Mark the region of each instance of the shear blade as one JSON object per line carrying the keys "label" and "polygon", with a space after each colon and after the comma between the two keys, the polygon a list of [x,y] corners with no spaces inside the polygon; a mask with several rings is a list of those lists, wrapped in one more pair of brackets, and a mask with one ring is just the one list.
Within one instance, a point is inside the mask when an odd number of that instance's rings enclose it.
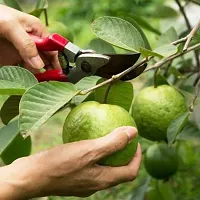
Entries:
{"label": "shear blade", "polygon": [[[97,70],[96,75],[100,76],[104,78],[111,78],[112,76],[117,74],[127,69],[132,66],[136,63],[140,56],[140,53],[134,53],[130,54],[104,54],[110,57],[110,59],[108,63]],[[138,76],[145,70],[146,66],[147,65],[143,65],[143,66],[136,68],[124,77],[123,76],[122,80],[130,80],[137,77]]]}

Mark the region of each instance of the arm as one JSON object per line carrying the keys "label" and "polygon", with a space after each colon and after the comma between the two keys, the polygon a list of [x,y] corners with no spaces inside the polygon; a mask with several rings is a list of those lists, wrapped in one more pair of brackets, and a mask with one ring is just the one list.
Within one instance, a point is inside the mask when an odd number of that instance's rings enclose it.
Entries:
{"label": "arm", "polygon": [[138,172],[141,160],[141,150],[139,145],[133,160],[126,166],[116,167],[102,166],[95,164],[98,160],[119,150],[125,147],[129,141],[133,139],[136,135],[136,129],[131,127],[121,127],[104,137],[93,140],[89,140],[66,144],[55,147],[51,149],[31,156],[18,159],[10,165],[0,169],[0,199],[9,200],[23,200],[38,197],[54,195],[61,196],[75,196],[84,197],[89,196],[97,191],[102,190],[117,185],[117,184],[134,180]]}

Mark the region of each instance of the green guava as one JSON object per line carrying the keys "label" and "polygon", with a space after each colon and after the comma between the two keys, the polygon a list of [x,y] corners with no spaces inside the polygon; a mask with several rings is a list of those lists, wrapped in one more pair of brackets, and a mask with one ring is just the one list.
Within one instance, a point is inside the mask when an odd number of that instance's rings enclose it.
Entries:
{"label": "green guava", "polygon": [[[129,113],[124,109],[116,105],[101,104],[97,102],[93,101],[89,101],[80,104],[71,111],[67,117],[64,124],[63,133],[63,142],[68,143],[76,141],[91,139],[95,139],[106,135],[114,129],[118,127],[125,126],[132,126],[137,127],[133,119]],[[99,161],[99,164],[103,165],[112,166],[118,166],[127,165],[133,157],[135,153],[137,148],[138,140],[137,135],[125,148],[111,155],[106,157]]]}
{"label": "green guava", "polygon": [[133,104],[132,109],[132,115],[137,125],[139,135],[145,138],[153,141],[157,141],[166,140],[167,129],[170,123],[176,118],[180,115],[187,111],[186,101],[185,100],[181,93],[174,88],[168,85],[161,85],[156,88],[152,87],[148,87],[142,90],[136,97]]}

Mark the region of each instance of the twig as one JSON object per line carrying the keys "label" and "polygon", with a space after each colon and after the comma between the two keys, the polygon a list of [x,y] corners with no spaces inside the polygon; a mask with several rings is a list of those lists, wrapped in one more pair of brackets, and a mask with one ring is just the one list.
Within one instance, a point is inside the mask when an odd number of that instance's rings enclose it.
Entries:
{"label": "twig", "polygon": [[191,51],[193,51],[199,49],[200,49],[200,43],[197,44],[192,46],[187,49],[187,50],[180,53],[178,53],[163,59],[152,66],[151,66],[145,70],[145,72],[150,70],[155,69],[160,67],[166,63],[173,60],[178,57],[183,55]]}
{"label": "twig", "polygon": [[179,0],[175,0],[177,4],[179,7],[180,11],[182,14],[185,20],[188,30],[191,30],[192,28],[186,14],[184,8],[181,4]]}
{"label": "twig", "polygon": [[[182,14],[185,20],[188,30],[189,31],[191,31],[192,28],[187,16],[183,6],[181,4],[179,0],[175,0],[177,4],[179,7],[180,11]],[[194,52],[195,56],[196,62],[198,68],[200,68],[200,63],[199,56],[197,51]]]}
{"label": "twig", "polygon": [[109,79],[108,79],[105,81],[97,85],[86,90],[84,90],[80,91],[79,95],[85,95],[94,90],[107,84],[116,80],[118,80],[130,72],[137,67],[138,67],[146,63],[151,59],[154,57],[152,56],[150,57],[148,57],[143,59],[139,62],[129,68],[122,72],[116,75],[114,75]]}
{"label": "twig", "polygon": [[184,37],[178,40],[171,43],[172,45],[176,45],[184,42],[187,40],[187,37],[188,36]]}
{"label": "twig", "polygon": [[190,112],[193,112],[195,102],[199,95],[200,91],[200,80],[199,80],[196,86],[196,90],[194,98],[191,103],[189,107]]}
{"label": "twig", "polygon": [[104,103],[104,105],[107,101],[108,95],[111,88],[113,84],[113,82],[110,82],[107,89],[106,90],[104,97],[104,99],[102,103]]}
{"label": "twig", "polygon": [[187,48],[188,48],[190,43],[194,36],[197,32],[200,26],[200,19],[198,22],[194,27],[190,33],[188,34],[187,39],[187,40],[184,46],[183,51],[187,50]]}
{"label": "twig", "polygon": [[195,0],[191,0],[189,1],[195,4],[200,5],[200,2],[199,2]]}

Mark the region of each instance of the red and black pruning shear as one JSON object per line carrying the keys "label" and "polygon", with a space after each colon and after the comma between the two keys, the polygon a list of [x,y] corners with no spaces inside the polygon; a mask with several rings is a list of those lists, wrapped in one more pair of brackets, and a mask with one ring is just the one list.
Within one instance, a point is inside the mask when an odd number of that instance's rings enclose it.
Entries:
{"label": "red and black pruning shear", "polygon": [[[65,38],[58,34],[53,34],[45,38],[40,38],[36,36],[30,35],[35,42],[37,47],[39,51],[59,51],[59,59],[62,69],[52,69],[52,67],[47,66],[45,67],[46,71],[36,74],[35,75],[39,82],[48,81],[58,81],[76,83],[84,77],[93,75],[97,75],[105,78],[109,78],[118,73],[122,72],[136,63],[140,56],[140,53],[120,54],[98,54],[92,50],[84,50],[69,41]],[[136,68],[124,77],[123,76],[122,80],[129,80],[134,78],[140,75],[145,69],[147,65],[144,65]]]}

